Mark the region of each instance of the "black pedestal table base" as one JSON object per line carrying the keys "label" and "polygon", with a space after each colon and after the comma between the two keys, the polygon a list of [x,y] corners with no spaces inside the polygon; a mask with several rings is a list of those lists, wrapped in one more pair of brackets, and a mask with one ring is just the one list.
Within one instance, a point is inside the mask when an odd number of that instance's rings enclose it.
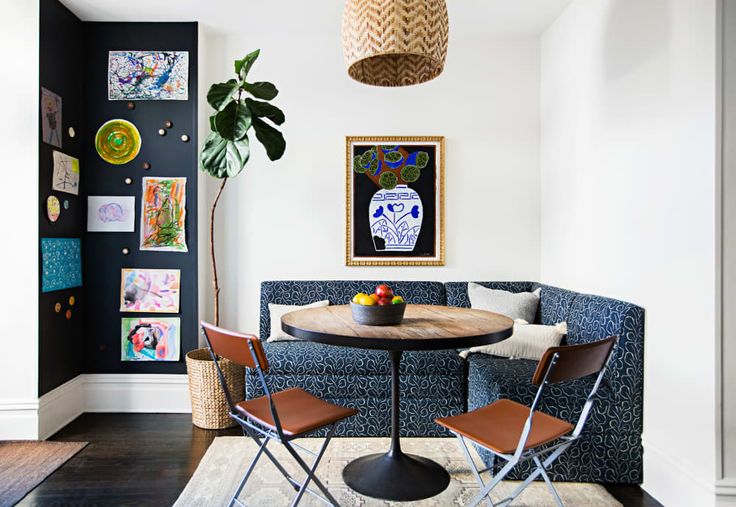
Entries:
{"label": "black pedestal table base", "polygon": [[437,495],[446,489],[450,481],[450,476],[443,467],[431,460],[418,456],[403,453],[400,447],[399,424],[400,411],[399,406],[399,372],[401,351],[392,351],[390,353],[392,372],[392,411],[391,448],[387,453],[364,456],[349,463],[343,470],[343,478],[346,484],[358,493],[374,498],[398,501],[406,501],[419,500]]}

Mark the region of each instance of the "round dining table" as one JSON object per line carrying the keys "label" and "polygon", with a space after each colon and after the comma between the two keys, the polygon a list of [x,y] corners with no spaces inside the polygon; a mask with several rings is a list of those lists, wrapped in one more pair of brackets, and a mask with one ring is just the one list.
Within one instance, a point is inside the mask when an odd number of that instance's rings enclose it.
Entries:
{"label": "round dining table", "polygon": [[464,348],[500,342],[512,334],[513,322],[510,318],[486,311],[466,308],[408,304],[401,324],[388,326],[369,326],[353,322],[350,305],[338,305],[294,311],[283,316],[281,320],[283,332],[300,339],[337,346],[384,350],[388,352],[391,368],[392,387],[391,408],[391,443],[388,452],[359,457],[348,464],[343,470],[343,478],[346,484],[358,493],[375,498],[398,501],[420,500],[439,494],[448,487],[450,479],[449,474],[442,466],[427,458],[402,452],[399,433],[400,411],[400,364],[403,351],[422,351]]}

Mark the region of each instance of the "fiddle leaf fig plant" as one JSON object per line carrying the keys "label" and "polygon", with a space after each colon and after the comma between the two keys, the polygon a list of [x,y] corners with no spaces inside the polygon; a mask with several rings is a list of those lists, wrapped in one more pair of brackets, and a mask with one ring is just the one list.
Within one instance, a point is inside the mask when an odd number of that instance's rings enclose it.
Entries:
{"label": "fiddle leaf fig plant", "polygon": [[235,77],[223,83],[216,83],[211,86],[207,94],[207,100],[215,112],[209,117],[210,133],[205,140],[200,154],[201,170],[222,181],[211,208],[210,223],[210,250],[213,273],[214,307],[214,324],[219,325],[219,289],[214,244],[214,222],[216,208],[228,178],[236,176],[243,170],[251,155],[249,132],[252,128],[258,141],[265,148],[268,158],[272,161],[278,160],[283,156],[286,146],[285,140],[280,131],[272,125],[282,125],[285,120],[284,113],[277,107],[270,103],[278,94],[276,86],[269,82],[248,82],[248,75],[261,51],[257,50],[234,62]]}

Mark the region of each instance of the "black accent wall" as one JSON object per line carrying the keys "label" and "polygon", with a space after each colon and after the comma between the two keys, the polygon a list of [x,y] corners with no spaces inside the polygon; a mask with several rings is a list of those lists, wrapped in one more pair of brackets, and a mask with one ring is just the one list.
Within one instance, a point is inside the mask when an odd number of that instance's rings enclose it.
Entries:
{"label": "black accent wall", "polygon": [[[81,21],[57,0],[41,0],[40,33],[40,85],[48,89],[62,97],[62,152],[80,159],[80,192],[78,196],[51,191],[54,147],[42,142],[39,128],[39,237],[82,237],[83,287],[41,294],[39,276],[39,396],[82,373],[185,373],[184,354],[197,346],[197,99],[197,23],[102,23]],[[127,101],[107,101],[107,63],[109,50],[166,50],[189,51],[189,101],[135,101],[135,109],[128,109]],[[187,177],[186,228],[187,253],[139,251],[142,180],[146,175]],[[180,314],[150,314],[120,313],[120,270],[124,267],[181,269]],[[121,362],[121,317],[181,317],[181,353],[179,362]],[[136,197],[135,233],[86,233],[87,195],[132,195]],[[93,144],[96,131],[105,121],[116,118],[127,119],[137,126],[142,138],[141,151],[132,162],[122,165],[109,165],[97,155]],[[62,209],[58,222],[51,224],[46,215],[46,198],[51,193],[70,202],[69,210]],[[157,133],[167,119],[174,124],[163,137]],[[76,137],[71,139],[66,132],[69,126],[75,127]],[[53,309],[56,302],[63,304],[59,314]],[[75,305],[68,307],[69,296],[75,296]],[[189,135],[189,142],[181,142],[181,134]],[[67,320],[65,314],[69,307],[73,318]],[[143,162],[150,162],[150,170],[143,169]],[[122,248],[128,248],[130,254],[122,255]],[[132,178],[132,185],[125,184],[125,178]],[[39,275],[41,269],[39,245]]]}

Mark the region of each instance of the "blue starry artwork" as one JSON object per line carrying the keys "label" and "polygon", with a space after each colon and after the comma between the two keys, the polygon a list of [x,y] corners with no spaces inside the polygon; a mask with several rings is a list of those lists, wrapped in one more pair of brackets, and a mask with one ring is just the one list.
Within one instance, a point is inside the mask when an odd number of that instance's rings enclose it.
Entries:
{"label": "blue starry artwork", "polygon": [[41,238],[42,272],[42,293],[82,286],[81,252],[81,238]]}

